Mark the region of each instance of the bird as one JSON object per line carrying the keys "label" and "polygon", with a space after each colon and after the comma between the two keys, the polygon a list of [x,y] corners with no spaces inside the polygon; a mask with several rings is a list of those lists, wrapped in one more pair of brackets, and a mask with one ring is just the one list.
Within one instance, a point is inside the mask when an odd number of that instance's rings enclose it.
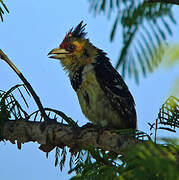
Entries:
{"label": "bird", "polygon": [[106,128],[119,129],[137,129],[137,118],[134,99],[128,88],[128,87],[118,72],[112,65],[109,58],[107,57],[107,53],[93,45],[87,37],[86,39],[87,34],[85,31],[86,23],[85,25],[82,20],[75,28],[71,28],[65,36],[62,42],[58,47],[53,49],[48,53],[49,57],[55,59],[59,60],[63,68],[67,73],[71,83],[72,87],[76,93],[78,98],[81,109],[86,118],[90,121],[95,125],[99,127]]}

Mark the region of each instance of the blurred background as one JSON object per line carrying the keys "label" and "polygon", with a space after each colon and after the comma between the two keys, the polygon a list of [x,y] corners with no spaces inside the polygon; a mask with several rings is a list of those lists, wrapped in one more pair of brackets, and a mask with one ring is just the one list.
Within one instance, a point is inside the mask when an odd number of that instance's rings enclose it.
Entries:
{"label": "blurred background", "polygon": [[[124,30],[120,24],[116,25],[115,36],[111,37],[114,41],[110,41],[110,33],[113,28],[118,10],[114,8],[110,11],[98,11],[97,14],[92,5],[92,1],[83,1],[85,0],[72,1],[68,0],[64,1],[59,1],[55,0],[51,1],[19,0],[5,2],[10,12],[4,16],[4,22],[0,22],[0,47],[20,70],[31,84],[36,92],[39,96],[44,106],[60,110],[82,125],[88,121],[82,114],[76,95],[71,86],[70,81],[57,60],[49,59],[47,56],[48,52],[59,45],[70,28],[75,26],[82,20],[87,23],[86,30],[88,34],[87,36],[93,44],[107,53],[113,65],[116,66],[118,60],[121,54],[121,50],[124,46],[123,35]],[[134,74],[129,78],[128,74],[123,71],[121,65],[118,72],[124,73],[126,82],[135,99],[138,119],[138,129],[150,134],[148,122],[155,122],[160,108],[166,99],[171,95],[178,97],[179,93],[177,89],[179,83],[177,80],[179,76],[178,64],[169,67],[165,58],[156,69],[155,67],[152,73],[148,72],[146,77],[139,71],[138,77]],[[22,145],[22,149],[18,150],[16,145],[13,145],[9,142],[1,142],[0,147],[1,151],[0,156],[0,179],[7,180],[12,179],[24,179],[28,180],[45,179],[51,179],[55,180],[60,179],[69,179],[72,175],[68,175],[68,163],[61,173],[60,168],[54,166],[55,159],[54,155],[56,151],[50,152],[48,160],[43,152],[38,149],[39,145],[35,143],[29,143]],[[19,79],[4,61],[0,61],[0,89],[6,91],[16,84],[21,83]],[[179,26],[174,24],[169,17],[166,21],[172,29],[173,35],[166,33],[167,41],[173,45],[179,43]],[[167,131],[159,131],[159,137],[178,137],[179,133],[170,133]],[[32,99],[28,99],[30,104],[29,113],[37,109]],[[178,7],[173,7],[172,10],[175,20],[179,18]],[[136,58],[135,47],[131,52],[129,57]],[[133,44],[137,44],[141,38],[136,38]],[[147,27],[150,32],[152,25]],[[159,21],[158,27],[162,26]]]}

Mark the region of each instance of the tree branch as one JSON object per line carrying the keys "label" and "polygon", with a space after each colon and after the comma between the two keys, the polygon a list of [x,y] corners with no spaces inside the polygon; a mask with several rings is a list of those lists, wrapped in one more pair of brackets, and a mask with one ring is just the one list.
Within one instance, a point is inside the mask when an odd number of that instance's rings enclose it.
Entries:
{"label": "tree branch", "polygon": [[147,0],[147,3],[157,3],[155,2],[162,3],[167,3],[175,5],[179,5],[179,0]]}
{"label": "tree branch", "polygon": [[20,71],[18,69],[12,62],[4,52],[0,49],[0,59],[4,60],[14,71],[22,81],[25,85],[34,99],[39,109],[39,112],[40,110],[42,116],[45,120],[46,121],[50,120],[49,119],[44,109],[39,97],[38,97],[36,93],[30,84]]}
{"label": "tree branch", "polygon": [[58,123],[51,124],[36,122],[21,120],[16,121],[12,120],[5,121],[3,129],[3,139],[8,140],[15,145],[15,141],[17,141],[18,148],[21,148],[21,144],[28,142],[37,142],[42,145],[49,145],[54,148],[56,146],[62,148],[65,146],[69,147],[71,152],[77,152],[82,149],[86,149],[90,147],[97,147],[106,150],[115,152],[119,154],[123,148],[129,145],[139,143],[139,140],[132,138],[130,138],[125,135],[119,135],[115,133],[110,132],[109,130],[105,130],[102,132],[93,127],[82,127],[77,129],[73,127],[66,124]]}

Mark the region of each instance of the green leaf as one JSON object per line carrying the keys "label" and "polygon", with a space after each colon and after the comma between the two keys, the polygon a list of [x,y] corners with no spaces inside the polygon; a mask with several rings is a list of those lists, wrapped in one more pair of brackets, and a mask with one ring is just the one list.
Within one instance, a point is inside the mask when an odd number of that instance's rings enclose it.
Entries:
{"label": "green leaf", "polygon": [[[3,22],[3,18],[4,12],[2,8],[3,8],[4,8],[7,13],[9,13],[9,11],[7,7],[2,0],[0,0],[0,17],[2,22]],[[1,6],[2,3],[2,7]]]}
{"label": "green leaf", "polygon": [[[122,30],[122,34],[120,35],[120,39],[123,38],[123,46],[120,50],[119,57],[116,64],[116,69],[120,68],[123,77],[126,77],[127,72],[129,76],[133,75],[136,80],[139,81],[140,74],[145,74],[145,76],[149,73],[153,72],[153,67],[157,67],[161,61],[161,54],[157,53],[156,50],[159,46],[165,42],[167,38],[167,34],[172,35],[171,23],[176,23],[176,22],[173,16],[172,6],[167,4],[159,3],[147,3],[143,0],[139,1],[133,1],[135,0],[127,1],[120,0],[114,1],[109,0],[107,1],[91,0],[90,4],[96,5],[100,7],[101,2],[105,7],[101,10],[92,8],[93,12],[99,13],[102,11],[110,14],[114,12],[116,13],[113,26],[112,25],[110,36],[110,40],[113,41],[117,30],[117,26],[120,25],[120,30]],[[134,68],[131,64],[130,59],[131,54],[133,54],[133,61],[135,61],[135,65]],[[136,46],[140,49],[135,56],[135,48]],[[140,48],[139,48],[142,43],[144,51]],[[142,69],[142,72],[138,67],[139,65]],[[138,42],[140,39],[140,43]]]}
{"label": "green leaf", "polygon": [[169,131],[171,131],[175,132],[175,128],[179,128],[179,99],[173,96],[170,96],[165,102],[160,109],[158,115],[159,125],[163,125],[164,126],[159,128],[162,129],[162,128],[166,130],[167,130],[167,127]]}
{"label": "green leaf", "polygon": [[9,11],[7,7],[2,0],[0,2],[1,2],[3,6],[7,13],[9,13]]}
{"label": "green leaf", "polygon": [[113,41],[117,28],[118,23],[119,19],[119,15],[117,15],[117,16],[113,25],[113,26],[110,37],[110,41]]}

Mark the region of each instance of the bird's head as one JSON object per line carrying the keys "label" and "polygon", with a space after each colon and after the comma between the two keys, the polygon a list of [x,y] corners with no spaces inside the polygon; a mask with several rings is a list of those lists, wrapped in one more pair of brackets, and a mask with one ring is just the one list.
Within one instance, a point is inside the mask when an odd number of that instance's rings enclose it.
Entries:
{"label": "bird's head", "polygon": [[48,57],[60,60],[61,63],[65,70],[70,71],[72,71],[79,67],[84,66],[90,63],[96,57],[97,53],[97,49],[90,43],[88,39],[85,38],[85,37],[87,33],[85,32],[84,32],[86,24],[83,25],[83,21],[81,21],[74,29],[72,28],[66,35],[64,39],[58,48],[55,48],[50,51],[48,55],[51,55]]}

